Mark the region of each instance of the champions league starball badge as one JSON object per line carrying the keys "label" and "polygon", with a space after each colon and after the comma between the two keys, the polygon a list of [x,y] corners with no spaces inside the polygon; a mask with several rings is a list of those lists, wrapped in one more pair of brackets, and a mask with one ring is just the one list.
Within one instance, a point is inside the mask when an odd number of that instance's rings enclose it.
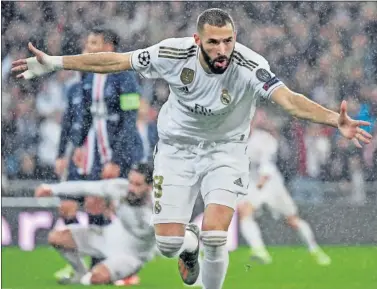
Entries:
{"label": "champions league starball badge", "polygon": [[139,63],[143,66],[145,66],[149,65],[150,61],[150,53],[147,51],[141,51],[143,52],[139,53],[138,58]]}

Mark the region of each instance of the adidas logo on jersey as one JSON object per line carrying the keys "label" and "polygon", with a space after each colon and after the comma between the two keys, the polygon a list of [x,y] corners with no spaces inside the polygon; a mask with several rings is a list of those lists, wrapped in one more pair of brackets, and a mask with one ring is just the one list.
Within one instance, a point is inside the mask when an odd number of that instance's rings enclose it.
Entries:
{"label": "adidas logo on jersey", "polygon": [[238,186],[243,187],[242,179],[240,178],[238,178],[238,179],[234,181],[234,184]]}

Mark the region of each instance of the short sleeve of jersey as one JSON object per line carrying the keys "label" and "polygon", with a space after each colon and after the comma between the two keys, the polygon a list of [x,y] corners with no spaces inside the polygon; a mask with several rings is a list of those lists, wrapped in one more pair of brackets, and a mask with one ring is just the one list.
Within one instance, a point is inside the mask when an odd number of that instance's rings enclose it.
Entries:
{"label": "short sleeve of jersey", "polygon": [[279,87],[285,84],[279,79],[275,75],[270,69],[268,62],[264,58],[264,60],[261,64],[256,70],[251,80],[251,86],[258,97],[262,99],[269,100],[273,91],[278,87]]}
{"label": "short sleeve of jersey", "polygon": [[165,46],[174,46],[177,44],[171,39],[166,39],[161,42],[147,48],[137,50],[132,52],[131,59],[131,65],[134,70],[139,73],[142,77],[150,79],[164,78],[169,71],[171,71],[171,67],[172,62],[164,58],[159,57],[160,49]]}
{"label": "short sleeve of jersey", "polygon": [[152,79],[161,78],[161,63],[159,63],[158,55],[159,45],[160,44],[156,44],[147,48],[137,50],[132,52],[131,59],[131,65],[134,70],[139,73],[142,77]]}

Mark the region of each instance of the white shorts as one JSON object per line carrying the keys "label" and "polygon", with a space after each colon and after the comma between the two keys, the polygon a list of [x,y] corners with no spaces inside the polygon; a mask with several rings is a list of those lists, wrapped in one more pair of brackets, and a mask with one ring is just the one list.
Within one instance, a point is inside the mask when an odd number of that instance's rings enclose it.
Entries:
{"label": "white shorts", "polygon": [[212,143],[196,145],[169,144],[163,141],[159,141],[155,151],[154,164],[154,182],[153,199],[154,203],[153,216],[153,223],[180,223],[187,224],[190,220],[195,202],[200,190],[205,206],[212,203],[228,206],[234,209],[238,200],[238,196],[247,194],[249,162],[246,153],[246,143],[240,142],[218,143]]}
{"label": "white shorts", "polygon": [[246,201],[251,203],[254,209],[257,210],[265,204],[270,210],[272,214],[277,215],[281,215],[285,217],[297,215],[298,211],[297,207],[294,202],[283,182],[279,179],[272,179],[267,181],[263,188],[259,190],[256,186],[256,183],[252,180],[250,180],[249,187],[249,191],[248,195],[240,200],[240,202]]}
{"label": "white shorts", "polygon": [[84,226],[77,224],[67,226],[71,233],[80,254],[106,259],[102,262],[109,270],[114,281],[131,275],[137,272],[142,268],[146,261],[134,252],[135,245],[135,238],[126,231],[119,219],[114,219],[111,224],[103,227],[96,226],[94,225]]}

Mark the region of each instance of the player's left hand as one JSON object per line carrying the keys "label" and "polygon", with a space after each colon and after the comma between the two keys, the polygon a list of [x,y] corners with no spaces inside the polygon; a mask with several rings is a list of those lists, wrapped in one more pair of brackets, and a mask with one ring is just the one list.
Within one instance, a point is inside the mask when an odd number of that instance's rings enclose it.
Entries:
{"label": "player's left hand", "polygon": [[110,163],[105,164],[102,171],[102,178],[105,179],[109,179],[116,178],[120,176],[120,169],[119,165],[110,162]]}
{"label": "player's left hand", "polygon": [[347,113],[347,105],[346,101],[342,101],[340,108],[340,114],[338,120],[338,128],[341,134],[346,138],[353,141],[357,148],[362,148],[360,141],[369,144],[373,136],[371,135],[359,126],[367,126],[372,125],[368,122],[359,120],[355,120],[349,117]]}
{"label": "player's left hand", "polygon": [[46,184],[43,184],[39,186],[35,189],[35,197],[48,197],[52,196],[52,192],[51,187]]}

